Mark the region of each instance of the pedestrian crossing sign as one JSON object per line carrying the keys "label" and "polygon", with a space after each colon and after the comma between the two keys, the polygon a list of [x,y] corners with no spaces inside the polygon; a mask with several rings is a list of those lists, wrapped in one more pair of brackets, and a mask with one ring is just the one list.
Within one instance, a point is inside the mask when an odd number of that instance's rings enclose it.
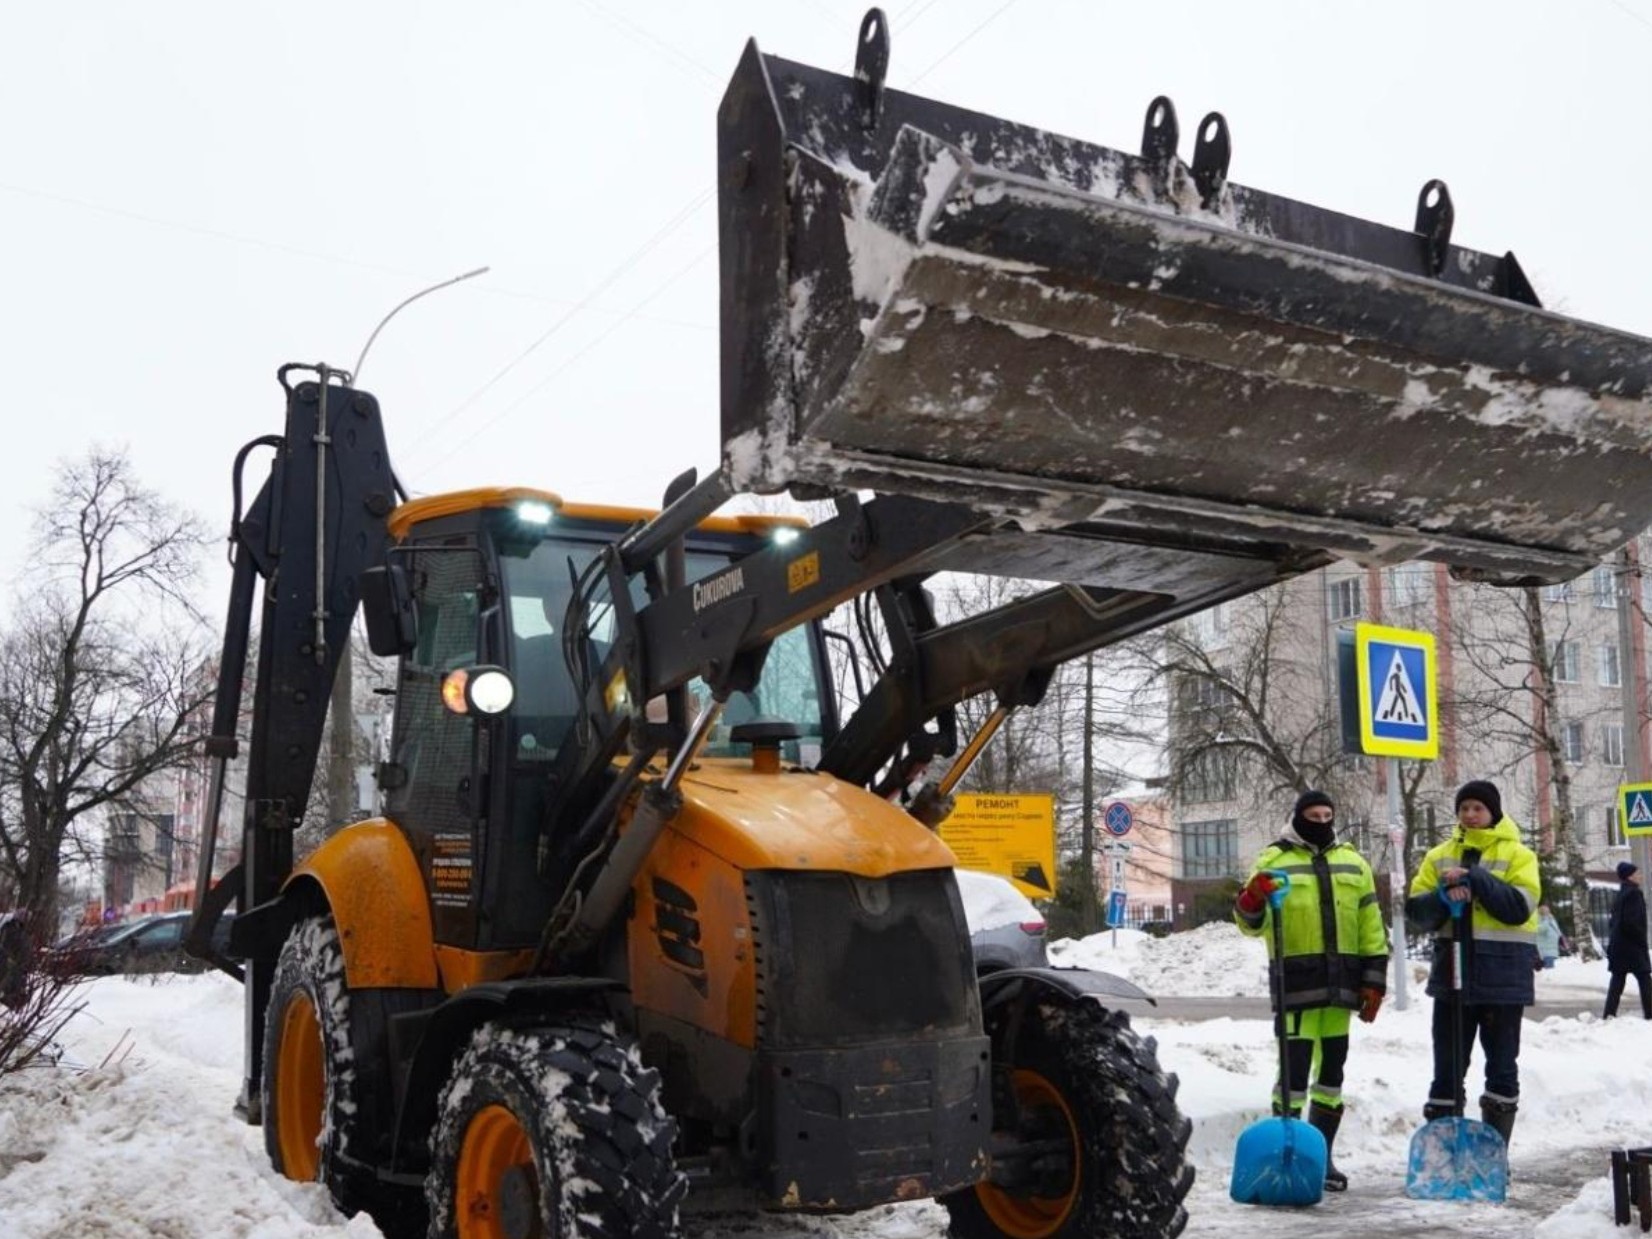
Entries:
{"label": "pedestrian crossing sign", "polygon": [[1652,783],[1620,784],[1618,791],[1619,819],[1626,835],[1652,835]]}
{"label": "pedestrian crossing sign", "polygon": [[1367,754],[1424,760],[1436,759],[1439,747],[1434,638],[1431,633],[1360,623],[1355,630],[1361,749]]}

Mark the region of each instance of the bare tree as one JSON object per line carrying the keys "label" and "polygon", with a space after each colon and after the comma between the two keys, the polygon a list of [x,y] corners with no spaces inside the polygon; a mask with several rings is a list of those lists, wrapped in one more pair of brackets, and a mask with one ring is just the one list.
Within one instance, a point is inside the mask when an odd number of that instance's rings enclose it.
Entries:
{"label": "bare tree", "polygon": [[1556,685],[1556,659],[1563,655],[1564,642],[1551,635],[1537,588],[1508,590],[1473,585],[1468,604],[1477,613],[1476,640],[1460,643],[1458,652],[1475,670],[1478,682],[1459,692],[1454,708],[1461,726],[1475,736],[1484,751],[1504,754],[1498,772],[1515,770],[1535,752],[1546,758],[1550,773],[1546,783],[1550,823],[1549,840],[1540,841],[1540,851],[1557,862],[1570,888],[1568,897],[1552,899],[1569,936],[1584,959],[1598,958],[1588,931],[1586,858],[1580,840],[1572,793],[1573,767],[1561,736],[1562,718]]}
{"label": "bare tree", "polygon": [[1261,810],[1280,796],[1318,786],[1339,800],[1349,767],[1341,745],[1341,726],[1334,696],[1326,690],[1325,659],[1317,641],[1305,640],[1299,626],[1304,616],[1317,615],[1317,608],[1299,606],[1293,591],[1307,587],[1288,584],[1261,591],[1235,610],[1230,628],[1217,644],[1186,622],[1171,625],[1133,644],[1143,666],[1142,691],[1173,703],[1166,749],[1165,787],[1180,802],[1252,796]]}
{"label": "bare tree", "polygon": [[199,675],[198,623],[184,592],[193,576],[204,537],[196,520],[139,484],[124,454],[93,449],[85,458],[60,467],[50,500],[38,519],[26,587],[0,637],[0,875],[11,886],[37,935],[53,932],[63,862],[75,847],[95,856],[100,851],[87,826],[99,813],[136,797],[145,780],[182,762],[194,742],[188,720],[209,688]]}

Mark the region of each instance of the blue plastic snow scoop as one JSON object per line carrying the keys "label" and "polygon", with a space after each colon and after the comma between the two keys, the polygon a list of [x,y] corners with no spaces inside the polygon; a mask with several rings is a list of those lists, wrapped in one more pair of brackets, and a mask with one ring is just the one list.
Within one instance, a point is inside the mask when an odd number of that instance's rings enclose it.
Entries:
{"label": "blue plastic snow scoop", "polygon": [[1269,970],[1274,1009],[1278,1017],[1280,1065],[1279,1093],[1286,1115],[1259,1120],[1242,1131],[1236,1145],[1229,1195],[1235,1202],[1276,1206],[1304,1206],[1318,1203],[1322,1199],[1328,1154],[1322,1132],[1303,1120],[1290,1115],[1290,1078],[1288,1040],[1284,1012],[1282,975],[1284,952],[1281,921],[1283,903],[1291,881],[1284,871],[1267,871],[1277,884],[1269,896],[1274,951]]}
{"label": "blue plastic snow scoop", "polygon": [[1414,1134],[1410,1146],[1405,1195],[1418,1200],[1505,1202],[1508,1176],[1507,1147],[1501,1135],[1489,1124],[1460,1116],[1465,1106],[1462,1022],[1464,955],[1462,941],[1462,913],[1467,901],[1448,901],[1453,923],[1452,1008],[1453,1064],[1456,1077],[1458,1115],[1431,1120]]}

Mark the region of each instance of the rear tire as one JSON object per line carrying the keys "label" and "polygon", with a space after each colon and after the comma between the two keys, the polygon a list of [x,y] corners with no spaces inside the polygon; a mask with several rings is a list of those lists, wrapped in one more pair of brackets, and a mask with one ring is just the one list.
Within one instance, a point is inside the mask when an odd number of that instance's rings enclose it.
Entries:
{"label": "rear tire", "polygon": [[1131,1239],[1178,1236],[1188,1221],[1183,1202],[1195,1176],[1184,1155],[1192,1124],[1174,1105],[1178,1079],[1159,1068],[1154,1040],[1137,1036],[1125,1014],[1083,1001],[1076,1003],[1037,1003],[1022,1019],[1013,1061],[994,1065],[1009,1068],[1026,1135],[1046,1137],[1064,1133],[1078,1150],[1075,1176],[1070,1169],[1064,1187],[1042,1196],[1036,1191],[1012,1192],[986,1183],[943,1197],[951,1219],[950,1233],[960,1239]]}
{"label": "rear tire", "polygon": [[671,1157],[676,1126],[660,1105],[658,1073],[643,1067],[633,1043],[594,1019],[574,1018],[555,1026],[515,1029],[489,1024],[477,1029],[441,1094],[426,1193],[433,1237],[440,1239],[496,1239],[521,1234],[547,1239],[667,1239],[676,1234],[678,1205],[688,1186]]}

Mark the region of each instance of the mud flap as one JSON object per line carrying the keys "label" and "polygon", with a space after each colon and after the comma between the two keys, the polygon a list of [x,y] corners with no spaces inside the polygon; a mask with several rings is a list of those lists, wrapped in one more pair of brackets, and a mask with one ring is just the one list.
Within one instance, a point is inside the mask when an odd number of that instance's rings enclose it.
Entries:
{"label": "mud flap", "polygon": [[1152,104],[1139,157],[883,88],[873,37],[850,79],[747,49],[720,109],[724,465],[739,489],[869,488],[969,504],[1035,532],[1061,526],[1149,545],[1251,548],[1274,560],[1308,549],[1377,564],[1429,558],[1508,582],[1566,580],[1599,561],[1652,520],[1652,342],[1541,310],[1517,262],[1451,245],[1452,203],[1442,183],[1423,187],[1414,230],[1389,228],[1227,182],[1228,127],[1216,113],[1201,122],[1192,165],[1179,160],[1174,109],[1163,98]]}
{"label": "mud flap", "polygon": [[1052,991],[1070,999],[1093,998],[1104,1005],[1107,998],[1143,1001],[1156,1006],[1156,999],[1129,981],[1116,975],[1091,969],[1056,967],[1000,969],[980,978],[979,983],[984,1009],[1028,992],[1034,994],[1042,990]]}

